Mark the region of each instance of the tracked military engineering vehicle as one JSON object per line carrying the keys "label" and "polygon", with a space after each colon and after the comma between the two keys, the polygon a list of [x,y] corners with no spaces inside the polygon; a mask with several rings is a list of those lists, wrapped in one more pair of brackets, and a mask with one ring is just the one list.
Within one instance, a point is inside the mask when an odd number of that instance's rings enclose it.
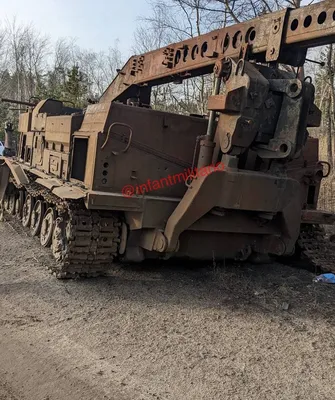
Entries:
{"label": "tracked military engineering vehicle", "polygon": [[[3,209],[8,213],[17,215],[32,234],[40,237],[41,246],[50,246],[56,261],[53,270],[58,277],[91,276],[104,272],[115,259],[137,262],[150,258],[186,257],[197,259],[228,258],[242,260],[264,254],[283,256],[293,254],[298,243],[303,252],[326,269],[331,267],[320,225],[334,222],[334,215],[316,210],[320,184],[327,173],[327,165],[318,160],[318,141],[308,137],[307,128],[320,126],[321,114],[314,102],[314,88],[310,78],[299,79],[297,74],[279,66],[284,64],[296,68],[304,65],[308,48],[335,42],[335,5],[333,0],[295,10],[285,10],[222,29],[132,58],[125,65],[97,103],[80,110],[67,107],[60,101],[49,99],[28,106],[27,112],[20,115],[19,123],[20,139],[17,153],[14,157],[7,148],[0,169],[0,195]],[[150,108],[150,95],[152,87],[169,82],[176,82],[211,73],[213,77],[213,95],[208,98],[208,118],[178,115],[156,111]]]}

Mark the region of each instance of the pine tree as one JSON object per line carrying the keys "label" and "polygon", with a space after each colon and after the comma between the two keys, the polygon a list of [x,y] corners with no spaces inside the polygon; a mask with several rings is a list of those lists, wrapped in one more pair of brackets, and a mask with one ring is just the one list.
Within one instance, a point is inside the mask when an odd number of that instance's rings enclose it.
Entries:
{"label": "pine tree", "polygon": [[66,81],[64,87],[65,91],[64,92],[64,100],[67,100],[73,103],[75,107],[83,108],[86,104],[86,100],[85,96],[87,93],[87,81],[85,75],[80,71],[79,67],[75,65],[71,69],[67,71]]}

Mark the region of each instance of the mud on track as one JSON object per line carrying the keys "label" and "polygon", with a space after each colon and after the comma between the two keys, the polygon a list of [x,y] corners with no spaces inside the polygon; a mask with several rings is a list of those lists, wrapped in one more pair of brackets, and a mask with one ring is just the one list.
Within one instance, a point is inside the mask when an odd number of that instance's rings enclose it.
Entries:
{"label": "mud on track", "polygon": [[[278,264],[262,266],[220,266],[178,263],[166,265],[159,263],[133,267],[115,266],[108,277],[91,280],[59,281],[47,273],[46,266],[53,262],[48,251],[40,248],[38,242],[13,221],[0,223],[0,399],[26,400],[101,399],[129,400],[138,399],[247,399],[333,399],[335,391],[334,367],[335,351],[334,287],[312,283],[314,273]],[[283,303],[289,304],[288,312],[283,310]]]}

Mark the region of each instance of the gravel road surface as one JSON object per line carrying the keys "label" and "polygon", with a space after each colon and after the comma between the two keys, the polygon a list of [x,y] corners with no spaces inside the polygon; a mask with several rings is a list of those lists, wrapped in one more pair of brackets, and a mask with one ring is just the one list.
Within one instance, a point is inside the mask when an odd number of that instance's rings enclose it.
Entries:
{"label": "gravel road surface", "polygon": [[53,262],[48,251],[39,247],[38,241],[14,221],[0,222],[0,400],[64,400],[107,399],[124,400],[169,399],[196,400],[205,399],[250,400],[274,399],[329,400],[335,398],[335,317],[334,312],[335,286],[313,283],[314,273],[279,264],[258,266],[250,265],[231,265],[191,264],[180,261],[168,264],[158,263],[135,266],[115,266],[109,276],[92,280],[58,281],[46,271],[46,266]]}

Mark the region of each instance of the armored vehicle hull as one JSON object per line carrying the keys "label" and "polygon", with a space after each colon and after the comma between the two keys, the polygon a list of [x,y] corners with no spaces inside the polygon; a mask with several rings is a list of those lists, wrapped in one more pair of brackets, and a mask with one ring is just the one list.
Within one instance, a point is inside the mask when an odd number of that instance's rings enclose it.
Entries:
{"label": "armored vehicle hull", "polygon": [[[39,236],[42,246],[50,246],[56,261],[52,271],[60,278],[104,273],[114,261],[139,262],[149,258],[163,259],[179,257],[207,260],[235,259],[240,260],[256,259],[264,255],[291,256],[299,246],[301,253],[330,268],[333,262],[324,262],[326,243],[319,225],[335,223],[334,215],[316,209],[321,181],[329,174],[329,164],[318,160],[318,140],[309,137],[307,128],[320,126],[321,113],[314,103],[314,87],[310,79],[305,79],[293,69],[304,66],[307,48],[335,42],[335,27],[332,17],[335,12],[333,1],[329,0],[297,10],[284,10],[131,58],[121,70],[98,102],[82,110],[67,107],[60,101],[48,99],[35,104],[25,103],[29,109],[19,117],[20,140],[16,155],[7,147],[0,168],[0,198],[3,211],[18,217],[34,236]],[[151,87],[207,74],[213,71],[213,93],[208,99],[208,116],[187,116],[152,110],[150,104]],[[302,33],[298,23],[319,16],[320,23],[305,24]],[[285,64],[290,67],[285,70],[278,65]]]}

